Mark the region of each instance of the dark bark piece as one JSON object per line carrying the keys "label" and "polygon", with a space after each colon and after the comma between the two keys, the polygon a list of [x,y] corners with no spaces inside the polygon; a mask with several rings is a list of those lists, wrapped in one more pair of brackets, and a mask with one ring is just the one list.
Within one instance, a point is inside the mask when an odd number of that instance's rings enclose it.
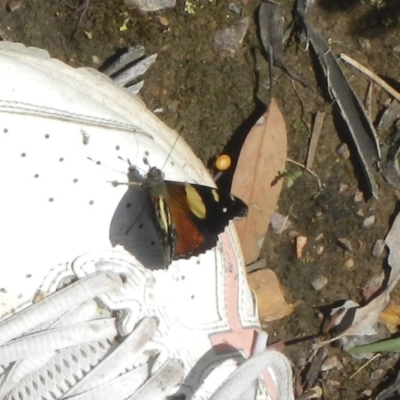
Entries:
{"label": "dark bark piece", "polygon": [[283,60],[283,23],[280,12],[280,4],[270,1],[265,1],[260,4],[258,16],[259,20],[260,38],[267,56],[267,60],[271,65],[271,59],[274,65],[282,69],[293,79],[305,86],[307,86],[306,82],[286,65]]}
{"label": "dark bark piece", "polygon": [[373,164],[380,160],[380,151],[374,128],[359,100],[350,86],[329,46],[324,39],[311,25],[303,15],[299,14],[301,18],[309,39],[317,56],[326,80],[326,84],[330,97],[339,110],[348,128],[350,135],[358,154],[369,193],[368,194],[378,199],[378,189],[373,174]]}

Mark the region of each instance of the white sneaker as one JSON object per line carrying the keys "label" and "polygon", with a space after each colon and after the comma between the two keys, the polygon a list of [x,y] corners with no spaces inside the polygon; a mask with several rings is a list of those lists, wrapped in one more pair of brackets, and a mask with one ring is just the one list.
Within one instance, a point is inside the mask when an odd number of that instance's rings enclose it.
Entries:
{"label": "white sneaker", "polygon": [[212,179],[184,141],[149,112],[138,98],[115,86],[108,78],[91,69],[74,69],[48,57],[47,52],[3,42],[0,46],[0,159],[4,192],[1,201],[0,232],[3,266],[0,271],[0,398],[5,399],[191,399],[196,400],[293,399],[291,371],[287,358],[275,351],[264,351],[267,337],[260,330],[255,302],[247,284],[241,252],[233,226],[226,228],[215,248],[197,257],[173,262],[167,270],[159,268],[162,257],[157,235],[146,210],[146,201],[140,187],[113,186],[112,182],[128,182],[128,160],[140,170],[147,171],[147,164],[161,168],[168,179],[213,185]]}

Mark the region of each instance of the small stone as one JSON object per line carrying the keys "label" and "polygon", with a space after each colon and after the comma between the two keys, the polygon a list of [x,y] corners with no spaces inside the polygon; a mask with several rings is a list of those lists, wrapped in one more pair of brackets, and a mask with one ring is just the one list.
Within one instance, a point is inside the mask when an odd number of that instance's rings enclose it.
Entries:
{"label": "small stone", "polygon": [[236,23],[231,27],[217,31],[214,36],[214,47],[215,51],[228,55],[233,56],[242,44],[244,37],[249,27],[250,21],[250,17],[245,17]]}
{"label": "small stone", "polygon": [[354,261],[353,259],[349,259],[344,263],[344,267],[347,269],[350,269],[354,267]]}
{"label": "small stone", "polygon": [[158,18],[161,25],[164,26],[169,26],[169,21],[167,17],[163,16],[159,16]]}
{"label": "small stone", "polygon": [[308,239],[304,236],[298,236],[296,239],[296,255],[299,260],[301,259],[303,251]]}
{"label": "small stone", "polygon": [[371,43],[369,39],[361,38],[359,39],[359,43],[362,49],[365,50],[369,50],[371,46]]}
{"label": "small stone", "polygon": [[228,5],[228,9],[235,14],[240,15],[241,13],[241,8],[237,5],[234,3],[229,3]]}
{"label": "small stone", "polygon": [[326,285],[328,281],[326,277],[324,276],[320,276],[314,280],[311,284],[314,290],[317,291],[321,290]]}
{"label": "small stone", "polygon": [[358,190],[357,190],[354,196],[354,202],[360,202],[364,200],[364,196],[363,192],[362,192]]}
{"label": "small stone", "polygon": [[372,296],[376,295],[377,291],[381,289],[384,279],[384,273],[379,273],[381,274],[376,275],[369,279],[369,280],[362,289],[362,292],[365,300],[368,301]]}
{"label": "small stone", "polygon": [[124,4],[128,7],[136,8],[137,9],[143,12],[154,12],[160,10],[174,8],[176,4],[176,0],[124,0]]}
{"label": "small stone", "polygon": [[362,217],[364,216],[364,211],[362,209],[358,209],[360,210],[357,210],[356,215]]}
{"label": "small stone", "polygon": [[94,55],[92,57],[92,62],[96,65],[100,65],[101,62],[98,56]]}
{"label": "small stone", "polygon": [[369,389],[365,390],[361,393],[361,394],[369,398],[372,395],[373,391]]}
{"label": "small stone", "polygon": [[396,45],[398,46],[393,47],[393,51],[396,53],[400,53],[400,45]]}
{"label": "small stone", "polygon": [[370,376],[372,380],[379,380],[379,381],[383,378],[385,371],[382,369],[377,369],[372,372]]}
{"label": "small stone", "polygon": [[349,189],[349,185],[344,183],[340,183],[339,186],[339,193],[342,193],[340,194],[344,193]]}
{"label": "small stone", "polygon": [[345,250],[350,251],[348,252],[353,252],[352,246],[350,242],[347,238],[341,238],[337,239],[337,244]]}
{"label": "small stone", "polygon": [[20,0],[11,0],[7,2],[7,11],[12,12],[16,11],[17,10],[22,7],[23,2]]}
{"label": "small stone", "polygon": [[317,245],[316,249],[316,253],[319,255],[323,253],[324,249],[324,246],[320,244],[318,245]]}
{"label": "small stone", "polygon": [[324,360],[324,361],[321,366],[321,371],[328,371],[332,369],[340,369],[343,367],[341,363],[338,359],[337,356],[333,356]]}
{"label": "small stone", "polygon": [[[386,134],[391,131],[395,123],[398,119],[400,115],[400,103],[395,100],[385,106],[387,106],[387,107],[385,111],[383,113],[378,124],[378,129],[380,134]],[[400,50],[400,45],[399,48]]]}
{"label": "small stone", "polygon": [[316,219],[320,219],[323,215],[324,214],[320,211],[319,211],[315,213],[315,217]]}
{"label": "small stone", "polygon": [[385,244],[384,240],[381,239],[377,239],[375,243],[372,250],[372,255],[377,258],[381,258],[383,254],[385,248]]}
{"label": "small stone", "polygon": [[277,212],[274,212],[271,218],[271,222],[270,223],[272,231],[276,234],[280,234],[292,225],[288,217],[281,214]]}
{"label": "small stone", "polygon": [[373,215],[364,219],[362,226],[364,229],[368,229],[369,228],[375,223],[375,219],[376,219],[374,215]]}
{"label": "small stone", "polygon": [[324,235],[325,234],[321,233],[319,234],[315,237],[315,241],[319,241],[323,239]]}
{"label": "small stone", "polygon": [[343,159],[349,159],[350,157],[350,152],[348,147],[346,143],[342,143],[336,150],[337,154]]}

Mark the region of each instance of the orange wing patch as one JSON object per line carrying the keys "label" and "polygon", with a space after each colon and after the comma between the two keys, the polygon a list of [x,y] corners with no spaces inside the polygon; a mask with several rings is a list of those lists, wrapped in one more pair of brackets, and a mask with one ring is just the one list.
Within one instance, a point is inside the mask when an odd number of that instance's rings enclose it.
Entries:
{"label": "orange wing patch", "polygon": [[187,201],[186,193],[184,185],[178,185],[168,184],[168,197],[167,201],[170,214],[175,227],[176,235],[176,245],[173,259],[186,258],[189,254],[197,255],[206,244],[205,238],[191,217],[191,211]]}

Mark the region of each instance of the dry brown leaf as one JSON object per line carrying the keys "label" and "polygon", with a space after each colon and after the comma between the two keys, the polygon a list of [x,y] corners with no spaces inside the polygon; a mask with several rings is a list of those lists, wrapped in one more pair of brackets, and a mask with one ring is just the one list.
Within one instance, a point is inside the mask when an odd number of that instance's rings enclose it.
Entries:
{"label": "dry brown leaf", "polygon": [[397,328],[400,324],[400,305],[399,305],[395,303],[391,300],[384,310],[383,310],[379,316],[379,322],[385,325],[392,334],[398,332],[398,328]]}
{"label": "dry brown leaf", "polygon": [[278,279],[274,272],[268,268],[263,270],[260,270],[248,275],[248,282],[251,288],[255,292],[258,302],[258,309],[260,320],[267,322],[277,320],[291,314],[294,309],[293,305],[287,303],[284,297],[282,288]]}
{"label": "dry brown leaf", "polygon": [[286,127],[284,119],[275,100],[272,98],[269,109],[259,121],[252,128],[245,141],[239,157],[232,184],[232,193],[240,198],[248,204],[249,208],[248,216],[235,223],[242,246],[246,264],[250,264],[258,259],[264,238],[266,234],[270,220],[278,201],[282,186],[282,181],[279,177],[279,171],[284,171],[287,152],[287,144]]}

